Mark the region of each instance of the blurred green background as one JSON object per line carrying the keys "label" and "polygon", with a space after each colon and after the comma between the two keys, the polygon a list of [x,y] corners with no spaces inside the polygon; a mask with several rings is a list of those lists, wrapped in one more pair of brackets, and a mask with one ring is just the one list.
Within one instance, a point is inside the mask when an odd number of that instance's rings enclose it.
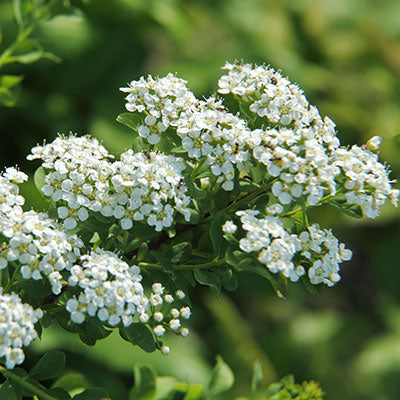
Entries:
{"label": "blurred green background", "polygon": [[[17,164],[26,172],[32,173],[38,164],[26,162],[25,157],[33,145],[54,139],[57,132],[91,134],[101,139],[108,149],[118,154],[132,145],[129,130],[115,122],[117,114],[124,111],[124,99],[118,88],[144,74],[163,75],[173,71],[186,80],[197,96],[208,95],[214,91],[223,63],[237,59],[251,62],[271,64],[303,88],[310,102],[336,122],[342,144],[362,144],[376,134],[384,138],[380,157],[391,165],[393,178],[400,177],[400,2],[395,0],[178,0],[93,0],[77,4],[79,12],[54,18],[37,29],[34,35],[44,47],[62,58],[60,65],[45,59],[30,65],[5,66],[1,72],[25,75],[19,100],[15,108],[0,108],[2,167]],[[387,206],[377,221],[366,220],[356,221],[340,215],[333,209],[319,210],[313,217],[325,227],[332,227],[336,235],[354,251],[353,259],[342,266],[342,282],[318,296],[309,295],[301,285],[291,285],[286,300],[277,299],[266,282],[249,275],[241,276],[239,289],[218,302],[206,288],[196,288],[192,294],[194,316],[191,322],[192,335],[186,340],[171,339],[171,356],[148,355],[120,340],[116,334],[92,348],[79,344],[78,340],[51,328],[31,348],[27,362],[32,362],[44,349],[57,348],[67,350],[68,368],[85,372],[93,385],[107,385],[114,399],[124,399],[132,381],[132,365],[139,361],[151,362],[161,375],[173,375],[192,382],[204,382],[217,354],[221,354],[236,374],[236,385],[226,399],[248,393],[253,362],[258,359],[263,366],[265,383],[292,372],[298,380],[315,378],[327,392],[326,399],[377,400],[398,399],[400,391],[400,274],[399,250],[400,236],[399,211]],[[4,39],[3,49],[10,43],[16,30],[10,1],[0,0],[0,24]],[[40,198],[29,184],[23,187],[29,206],[41,207]]]}

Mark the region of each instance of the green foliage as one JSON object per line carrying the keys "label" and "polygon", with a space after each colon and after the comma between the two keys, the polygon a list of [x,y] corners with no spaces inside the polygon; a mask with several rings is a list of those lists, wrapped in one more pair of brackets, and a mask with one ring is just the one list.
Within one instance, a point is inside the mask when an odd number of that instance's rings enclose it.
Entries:
{"label": "green foliage", "polygon": [[266,392],[266,399],[271,400],[322,400],[324,394],[317,383],[313,381],[308,382],[304,382],[301,384],[296,384],[292,375],[285,377],[278,383],[271,384],[268,388]]}
{"label": "green foliage", "polygon": [[[230,0],[222,5],[214,2],[144,1],[89,2],[82,7],[85,17],[56,19],[39,27],[38,36],[43,45],[63,57],[65,65],[57,65],[44,61],[34,65],[7,64],[3,74],[12,78],[0,87],[0,101],[9,107],[16,104],[21,81],[7,87],[25,75],[24,89],[27,96],[20,99],[21,107],[3,111],[4,131],[9,139],[3,143],[2,150],[7,159],[21,151],[8,165],[17,162],[22,168],[27,146],[54,136],[59,131],[99,132],[104,142],[117,152],[132,145],[132,133],[124,135],[104,120],[113,118],[121,100],[110,100],[110,93],[125,81],[146,72],[163,74],[171,69],[188,79],[195,90],[211,88],[217,74],[216,67],[226,60],[241,57],[278,66],[300,83],[323,113],[334,117],[346,143],[362,142],[373,134],[382,134],[387,140],[381,154],[398,170],[398,147],[391,135],[399,129],[398,95],[398,25],[395,20],[398,9],[397,1],[383,1],[378,10],[370,3],[338,1],[335,5],[314,1],[284,1],[280,3],[251,1],[246,3]],[[387,305],[398,308],[397,267],[394,255],[398,240],[398,214],[387,212],[379,224],[354,225],[338,213],[330,216],[322,209],[315,212],[318,217],[335,225],[358,251],[361,258],[345,268],[348,274],[336,292],[327,289],[322,297],[307,296],[291,286],[284,305],[277,303],[258,275],[242,274],[241,284],[233,297],[238,309],[245,312],[244,324],[248,325],[281,374],[291,370],[323,380],[332,398],[373,399],[383,396],[394,399],[398,392],[395,378],[397,369],[395,317],[386,315]],[[339,306],[346,326],[339,325],[336,337],[308,347],[298,343],[310,334],[310,324],[306,324],[298,335],[293,334],[293,328],[304,312]],[[218,335],[219,323],[211,327],[209,319],[203,315],[195,323],[201,342],[212,339],[212,352],[238,353],[238,349],[226,349],[226,339]],[[232,248],[225,251],[227,261],[234,271],[250,269],[255,260],[234,258],[235,244],[232,240]],[[13,34],[7,25],[7,8],[4,1],[0,14],[4,50]],[[150,241],[154,232],[138,224],[138,237]],[[216,211],[223,210],[232,199],[219,197],[215,199]],[[79,234],[85,240],[96,231],[87,224]],[[193,256],[185,260],[186,256],[176,264],[190,265],[202,262]],[[332,375],[329,371],[343,371],[351,365],[352,376]],[[311,285],[305,277],[304,284],[311,292],[320,293],[323,287]],[[130,237],[130,250],[140,249],[141,241]],[[258,184],[266,174],[260,167],[253,175]],[[356,217],[360,212],[339,204],[338,208]],[[192,271],[182,270],[189,284],[195,284]],[[147,149],[142,139],[135,138],[135,150]],[[193,192],[199,200],[203,196],[197,179]],[[192,224],[207,211],[193,210]],[[137,259],[144,262],[148,252],[143,245]],[[229,363],[233,369],[241,368],[240,356]],[[33,189],[29,189],[27,209],[34,203]],[[30,43],[21,53],[41,50]],[[193,302],[201,302],[203,292],[198,288]],[[106,83],[107,71],[113,71],[113,83]],[[53,32],[68,32],[68,41]],[[9,279],[3,269],[2,278],[4,287]],[[61,335],[55,339],[61,347],[64,342]],[[204,350],[201,344],[195,350],[203,356]],[[322,324],[315,315],[315,330]],[[171,361],[170,371],[176,369],[176,361]],[[383,346],[386,336],[392,345]],[[8,390],[9,381],[0,390]],[[336,198],[329,202],[337,207]],[[92,92],[94,101],[87,99]],[[369,362],[362,361],[369,354]],[[26,9],[20,19],[26,18]],[[78,24],[87,30],[78,30]]]}
{"label": "green foliage", "polygon": [[[48,59],[57,63],[61,62],[61,59],[51,52],[45,51],[40,43],[30,37],[36,28],[56,15],[58,13],[66,10],[63,6],[60,7],[57,0],[42,0],[38,1],[24,0],[12,0],[14,17],[18,26],[18,31],[14,40],[11,44],[0,53],[0,69],[9,64],[19,63],[20,64],[29,64],[34,63],[42,59]],[[0,104],[9,107],[15,106],[21,89],[20,84],[23,79],[22,75],[0,75]],[[0,46],[1,44],[1,34],[0,36]]]}
{"label": "green foliage", "polygon": [[147,325],[145,325],[138,323],[134,323],[128,327],[120,328],[120,333],[122,338],[134,345],[137,345],[147,352],[152,352],[156,350],[156,342],[154,336],[152,332]]}

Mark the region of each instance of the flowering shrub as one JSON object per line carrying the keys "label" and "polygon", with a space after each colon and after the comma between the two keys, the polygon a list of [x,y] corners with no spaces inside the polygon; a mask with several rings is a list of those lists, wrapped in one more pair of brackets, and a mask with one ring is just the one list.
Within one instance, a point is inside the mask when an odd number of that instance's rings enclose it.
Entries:
{"label": "flowering shrub", "polygon": [[[51,143],[35,146],[27,159],[42,161],[34,176],[36,187],[48,200],[48,214],[22,210],[23,200],[18,187],[28,176],[11,166],[0,175],[0,234],[3,242],[0,253],[2,276],[0,343],[2,359],[6,368],[0,367],[7,380],[0,390],[34,394],[43,399],[72,398],[62,388],[47,390],[37,380],[50,378],[35,371],[50,361],[62,367],[64,358],[57,351],[46,356],[29,373],[8,371],[25,360],[21,346],[26,346],[53,321],[69,332],[77,334],[85,344],[93,345],[117,328],[123,339],[149,352],[157,350],[166,355],[171,351],[163,334],[170,332],[186,338],[190,331],[184,324],[191,316],[190,287],[199,284],[209,286],[218,295],[222,289],[235,290],[241,271],[251,272],[266,278],[280,297],[286,295],[288,279],[294,282],[301,281],[313,292],[340,281],[340,262],[350,260],[352,253],[328,230],[309,220],[310,209],[329,204],[354,217],[376,218],[388,197],[395,206],[400,192],[393,188],[388,168],[378,161],[380,138],[375,137],[363,146],[342,147],[330,118],[322,119],[316,107],[310,105],[300,88],[272,68],[234,62],[223,67],[227,72],[219,81],[219,97],[198,100],[187,87],[185,81],[170,74],[163,78],[143,77],[120,89],[126,94],[126,112],[118,116],[118,121],[132,129],[133,146],[115,159],[98,140],[89,136],[60,136]],[[320,399],[323,394],[315,384],[296,385],[289,380],[271,387],[263,398]],[[219,359],[208,388],[200,389],[191,399],[212,398],[231,387],[230,369]],[[154,398],[136,388],[132,398]],[[154,374],[146,372],[148,379],[154,383]],[[211,386],[220,381],[221,388]]]}

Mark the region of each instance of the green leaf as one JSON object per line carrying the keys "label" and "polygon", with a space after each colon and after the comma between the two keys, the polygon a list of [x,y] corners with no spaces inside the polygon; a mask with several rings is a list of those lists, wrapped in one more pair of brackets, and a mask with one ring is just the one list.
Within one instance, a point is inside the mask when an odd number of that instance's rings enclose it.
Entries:
{"label": "green leaf", "polygon": [[134,345],[137,345],[147,352],[152,352],[156,350],[155,339],[153,333],[148,326],[140,323],[134,323],[127,327],[120,328],[120,333],[123,338],[128,341]]}
{"label": "green leaf", "polygon": [[14,383],[10,380],[8,380],[2,384],[0,390],[0,400],[18,400],[22,399],[22,392],[18,389],[16,388]]}
{"label": "green leaf", "polygon": [[191,243],[187,242],[183,242],[175,245],[168,249],[166,253],[167,255],[170,259],[173,264],[180,264],[187,260],[190,256],[193,248]]}
{"label": "green leaf", "polygon": [[224,238],[224,233],[222,230],[222,226],[225,221],[229,219],[229,217],[223,214],[215,216],[212,221],[209,232],[210,237],[215,255],[219,256],[224,253],[225,250],[227,246],[226,240],[225,242]]}
{"label": "green leaf", "polygon": [[188,209],[190,213],[190,223],[193,224],[197,224],[199,221],[200,215],[199,217],[199,212],[197,210],[190,208],[188,208]]}
{"label": "green leaf", "polygon": [[151,366],[143,365],[138,364],[134,366],[134,376],[135,384],[133,388],[130,393],[130,400],[150,400],[154,399],[154,395],[156,390],[156,374]]}
{"label": "green leaf", "polygon": [[83,392],[78,394],[73,397],[73,400],[101,400],[107,398],[109,398],[109,394],[107,390],[103,388],[91,388],[87,389]]}
{"label": "green leaf", "polygon": [[189,270],[183,270],[179,271],[179,273],[190,285],[194,287],[196,286],[196,282],[193,275],[193,271]]}
{"label": "green leaf", "polygon": [[215,210],[218,211],[224,208],[229,204],[231,197],[231,196],[230,192],[224,190],[220,190],[222,191],[217,192],[214,202],[215,202]]}
{"label": "green leaf", "polygon": [[171,263],[171,261],[169,257],[160,252],[156,251],[151,251],[150,253],[155,259],[158,263],[159,264],[163,267],[164,271],[164,272],[168,272],[172,274],[174,273],[174,269]]}
{"label": "green leaf", "polygon": [[[71,397],[64,389],[60,388],[54,388],[48,389],[44,388],[44,391],[48,394],[54,397],[55,399],[60,400],[70,400],[71,398]],[[39,396],[38,395],[39,399],[44,399],[43,397]]]}
{"label": "green leaf", "polygon": [[177,383],[176,379],[172,377],[157,377],[156,380],[156,391],[153,400],[169,400],[171,399],[171,395],[175,392],[175,387]]}
{"label": "green leaf", "polygon": [[283,299],[287,291],[287,280],[282,273],[273,274],[268,270],[266,266],[260,265],[257,261],[250,258],[247,258],[241,262],[240,266],[244,271],[251,272],[255,273],[267,279],[271,284],[277,296]]}
{"label": "green leaf", "polygon": [[253,179],[256,183],[261,183],[266,176],[268,175],[267,172],[266,168],[263,164],[259,163],[255,166],[256,167],[251,168]]}
{"label": "green leaf", "polygon": [[118,115],[116,121],[128,127],[134,131],[137,132],[138,127],[143,124],[143,119],[136,113],[132,113],[126,112],[128,113],[122,113]]}
{"label": "green leaf", "polygon": [[43,51],[44,50],[39,49],[38,50],[34,50],[30,52],[16,56],[13,56],[8,59],[8,63],[16,62],[24,64],[28,64],[33,63],[43,58],[46,58],[51,60],[59,64],[62,60],[58,57],[52,53]]}
{"label": "green leaf", "polygon": [[45,179],[46,175],[46,171],[43,166],[41,166],[35,171],[34,176],[34,181],[35,185],[39,191],[41,194],[42,192],[42,188],[46,183]]}
{"label": "green leaf", "polygon": [[53,378],[59,374],[63,369],[65,365],[65,354],[60,351],[50,351],[42,356],[40,359],[29,372],[29,377],[39,380],[44,380]]}
{"label": "green leaf", "polygon": [[152,239],[158,236],[160,236],[160,232],[156,232],[153,227],[149,226],[150,225],[145,225],[135,222],[131,230],[134,235],[139,238],[143,241],[147,241]]}
{"label": "green leaf", "polygon": [[197,384],[193,385],[190,385],[187,390],[186,394],[183,400],[200,400],[204,398],[203,395],[203,386],[198,384],[196,385]]}
{"label": "green leaf", "polygon": [[17,98],[15,94],[9,89],[4,87],[0,87],[0,103],[7,107],[12,107],[16,104]]}
{"label": "green leaf", "polygon": [[217,355],[217,363],[213,370],[209,381],[205,390],[208,397],[210,397],[219,395],[224,392],[228,390],[233,386],[234,380],[234,376],[232,371],[226,363],[221,359],[223,358]]}
{"label": "green leaf", "polygon": [[254,363],[253,368],[253,372],[251,385],[251,389],[253,394],[257,391],[263,378],[262,368],[260,363],[257,359]]}
{"label": "green leaf", "polygon": [[85,329],[84,330],[85,335],[87,335],[97,340],[103,339],[109,336],[112,332],[112,330],[105,329],[102,323],[96,318],[89,318],[85,320],[85,322],[80,326]]}
{"label": "green leaf", "polygon": [[189,173],[185,173],[185,180],[184,182],[187,188],[187,190],[186,194],[195,199],[204,199],[207,195],[207,191],[199,188],[192,177],[191,177]]}
{"label": "green leaf", "polygon": [[61,388],[68,392],[75,391],[73,390],[84,388],[87,384],[87,383],[83,375],[78,373],[68,373],[60,378],[55,382],[52,384],[52,388]]}
{"label": "green leaf", "polygon": [[217,275],[221,278],[221,282],[224,288],[230,291],[234,291],[236,290],[238,286],[238,282],[236,274],[233,272],[231,268],[220,266],[216,271]]}
{"label": "green leaf", "polygon": [[343,203],[339,200],[334,199],[329,202],[331,204],[339,209],[345,214],[349,216],[354,218],[358,218],[358,219],[363,217],[363,214],[361,206],[357,204],[353,204]]}
{"label": "green leaf", "polygon": [[203,285],[209,286],[217,296],[219,298],[220,298],[221,290],[221,282],[219,278],[215,273],[211,271],[207,271],[200,269],[195,269],[194,272],[194,276],[197,282]]}
{"label": "green leaf", "polygon": [[257,209],[264,213],[265,209],[265,208],[268,203],[269,199],[269,195],[267,193],[263,193],[265,194],[262,194],[256,198],[254,203]]}
{"label": "green leaf", "polygon": [[321,284],[315,285],[310,282],[307,276],[303,276],[302,279],[302,281],[306,288],[311,294],[318,295],[318,296],[321,295],[324,288],[324,285]]}
{"label": "green leaf", "polygon": [[22,15],[22,7],[21,0],[13,0],[13,6],[14,16],[17,23],[20,29],[22,29],[23,28],[25,24]]}
{"label": "green leaf", "polygon": [[12,88],[18,84],[23,80],[23,76],[21,75],[0,75],[0,87],[4,87],[10,89]]}

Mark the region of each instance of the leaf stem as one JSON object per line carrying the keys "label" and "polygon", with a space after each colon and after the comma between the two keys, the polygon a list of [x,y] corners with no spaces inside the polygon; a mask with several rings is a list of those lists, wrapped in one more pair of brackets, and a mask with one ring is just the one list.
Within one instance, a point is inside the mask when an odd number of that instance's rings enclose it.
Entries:
{"label": "leaf stem", "polygon": [[8,292],[11,288],[15,282],[20,268],[19,267],[14,265],[15,268],[13,274],[10,279],[6,286],[3,290],[3,293],[8,293]]}
{"label": "leaf stem", "polygon": [[37,395],[40,396],[41,399],[46,400],[59,400],[51,395],[50,395],[38,387],[32,384],[26,380],[27,376],[22,377],[16,374],[11,371],[0,365],[0,373],[5,377],[13,380],[19,384],[20,385],[31,391]]}
{"label": "leaf stem", "polygon": [[[198,264],[183,264],[175,266],[174,267],[175,270],[201,269],[205,269],[224,264],[225,260],[221,259],[217,259],[206,263]],[[141,262],[138,263],[139,268],[147,269],[151,269],[164,270],[164,269],[161,265],[153,263]]]}

